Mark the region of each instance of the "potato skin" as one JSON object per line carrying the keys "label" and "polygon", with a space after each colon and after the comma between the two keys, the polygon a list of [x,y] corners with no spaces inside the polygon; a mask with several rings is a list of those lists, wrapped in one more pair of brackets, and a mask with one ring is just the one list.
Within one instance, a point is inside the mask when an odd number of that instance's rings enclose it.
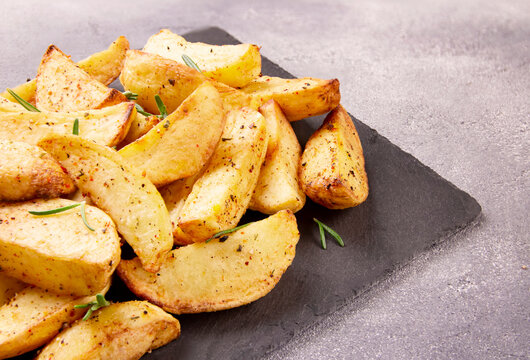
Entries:
{"label": "potato skin", "polygon": [[90,360],[102,359],[125,360],[140,359],[145,353],[162,346],[177,338],[180,334],[180,324],[175,318],[156,306],[145,301],[131,301],[112,304],[97,311],[86,321],[79,321],[63,331],[38,354],[36,360],[75,360],[79,359]]}
{"label": "potato skin", "polygon": [[359,205],[366,200],[369,192],[367,175],[365,169],[365,163],[361,143],[354,125],[349,115],[342,106],[339,106],[329,114],[320,128],[311,136],[306,145],[300,161],[299,172],[300,183],[306,195],[316,202],[330,209],[342,209]]}
{"label": "potato skin", "polygon": [[288,210],[284,210],[221,238],[214,239],[207,243],[197,243],[172,250],[157,274],[152,274],[143,270],[137,258],[130,260],[122,260],[117,270],[120,277],[135,294],[150,301],[175,314],[208,312],[228,309],[247,304],[264,296],[272,290],[295,257],[296,244],[300,238],[295,216]]}
{"label": "potato skin", "polygon": [[72,181],[55,160],[48,154],[38,147],[21,142],[0,139],[0,152],[4,155],[0,157],[0,201],[19,201],[37,198],[51,198],[72,193],[76,189]]}
{"label": "potato skin", "polygon": [[54,209],[77,203],[69,200],[59,198],[48,200],[36,200],[19,203],[0,203],[0,266],[6,274],[25,282],[60,294],[81,296],[90,295],[103,288],[108,282],[120,259],[120,241],[111,219],[102,211],[95,207],[86,206],[86,218],[95,231],[90,231],[82,221],[79,208],[49,216],[32,215],[27,211],[34,210],[38,211]]}

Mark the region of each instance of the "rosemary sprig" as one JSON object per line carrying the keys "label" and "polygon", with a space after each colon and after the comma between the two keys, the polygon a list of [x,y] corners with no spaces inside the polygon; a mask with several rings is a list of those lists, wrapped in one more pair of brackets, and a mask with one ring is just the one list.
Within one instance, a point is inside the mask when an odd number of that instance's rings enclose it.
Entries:
{"label": "rosemary sprig", "polygon": [[159,117],[162,119],[166,118],[168,114],[167,113],[167,109],[159,95],[158,94],[154,96],[158,109],[160,113]]}
{"label": "rosemary sprig", "polygon": [[41,211],[31,211],[33,210],[28,211],[30,214],[38,216],[42,216],[51,215],[59,213],[81,206],[81,216],[84,223],[87,228],[92,231],[96,230],[90,226],[86,218],[86,213],[85,211],[86,203],[87,202],[83,201],[81,202],[54,209]]}
{"label": "rosemary sprig", "polygon": [[29,111],[36,112],[41,112],[37,108],[22,98],[17,94],[15,92],[8,88],[7,90],[10,95],[21,105],[27,110]]}
{"label": "rosemary sprig", "polygon": [[153,114],[149,113],[144,110],[142,106],[136,103],[135,105],[136,111],[145,116],[153,116]]}
{"label": "rosemary sprig", "polygon": [[74,308],[76,309],[89,308],[82,320],[85,321],[89,319],[93,312],[103,307],[109,306],[111,303],[105,299],[104,295],[100,294],[96,294],[96,301],[94,301],[84,304],[75,305]]}
{"label": "rosemary sprig", "polygon": [[315,218],[312,219],[318,224],[321,238],[321,244],[323,249],[326,249],[326,244],[324,231],[322,230],[326,230],[337,242],[341,247],[344,247],[345,245],[340,235],[335,231],[331,228]]}
{"label": "rosemary sprig", "polygon": [[200,68],[197,65],[190,57],[185,54],[183,54],[182,57],[182,59],[187,66],[196,70],[200,72],[201,72]]}
{"label": "rosemary sprig", "polygon": [[79,135],[79,120],[77,117],[74,121],[73,130],[73,135]]}
{"label": "rosemary sprig", "polygon": [[204,242],[208,243],[213,239],[224,235],[229,234],[245,227],[253,223],[246,223],[248,224],[244,224],[231,229],[221,231],[215,234]]}
{"label": "rosemary sprig", "polygon": [[138,95],[139,94],[135,93],[129,91],[125,91],[124,93],[123,91],[123,95],[129,100],[137,100],[138,96]]}

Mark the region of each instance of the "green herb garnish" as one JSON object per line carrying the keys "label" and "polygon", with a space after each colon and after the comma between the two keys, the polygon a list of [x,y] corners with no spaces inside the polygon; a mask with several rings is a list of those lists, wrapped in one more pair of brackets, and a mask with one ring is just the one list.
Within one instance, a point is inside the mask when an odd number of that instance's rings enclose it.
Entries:
{"label": "green herb garnish", "polygon": [[159,111],[160,113],[159,117],[162,119],[166,118],[168,114],[167,113],[167,109],[159,95],[158,94],[154,97]]}
{"label": "green herb garnish", "polygon": [[87,221],[85,209],[86,203],[87,202],[83,201],[82,202],[54,209],[41,211],[28,211],[30,214],[38,216],[42,216],[51,215],[59,213],[81,206],[81,216],[84,223],[87,228],[92,231],[96,230],[90,226]]}
{"label": "green herb garnish", "polygon": [[129,100],[137,100],[138,96],[138,94],[137,94],[129,91],[125,91],[124,93],[123,91],[123,95]]}
{"label": "green herb garnish", "polygon": [[109,306],[111,303],[105,299],[104,295],[100,294],[96,294],[96,301],[93,301],[85,304],[75,305],[74,308],[77,309],[85,308],[89,308],[82,320],[85,321],[89,319],[93,312],[103,307]]}
{"label": "green herb garnish", "polygon": [[205,241],[207,243],[213,239],[224,235],[229,234],[245,227],[253,223],[246,223],[248,224],[244,224],[231,229],[221,231],[215,234],[211,237]]}
{"label": "green herb garnish", "polygon": [[136,103],[135,105],[136,111],[145,116],[153,116],[153,114],[146,112],[143,108],[143,107]]}
{"label": "green herb garnish", "polygon": [[73,130],[73,135],[79,135],[79,120],[77,117],[74,121]]}
{"label": "green herb garnish", "polygon": [[36,112],[41,112],[37,108],[22,98],[17,94],[15,92],[8,88],[7,90],[10,95],[21,105],[27,110],[29,111]]}
{"label": "green herb garnish", "polygon": [[187,66],[196,70],[200,72],[201,72],[200,68],[197,65],[190,57],[185,54],[183,54],[182,57],[182,59]]}
{"label": "green herb garnish", "polygon": [[326,245],[325,235],[324,230],[326,230],[337,242],[341,247],[344,247],[345,245],[340,235],[331,228],[315,218],[312,219],[318,224],[321,240],[321,245],[324,250],[327,248]]}

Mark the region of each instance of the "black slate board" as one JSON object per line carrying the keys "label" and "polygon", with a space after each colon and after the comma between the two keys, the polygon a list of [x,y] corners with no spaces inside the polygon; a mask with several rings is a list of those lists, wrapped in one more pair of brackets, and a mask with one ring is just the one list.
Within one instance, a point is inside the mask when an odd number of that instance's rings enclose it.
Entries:
{"label": "black slate board", "polygon": [[[303,210],[296,214],[301,235],[294,261],[273,291],[263,298],[246,306],[221,312],[178,316],[182,329],[182,336],[166,346],[146,355],[141,359],[250,359],[263,357],[288,342],[293,336],[321,320],[390,273],[397,265],[409,262],[413,257],[470,224],[481,213],[481,207],[471,196],[460,190],[359,120],[352,117],[359,133],[363,146],[371,193],[366,202],[355,208],[337,211],[329,210],[308,201]],[[220,28],[210,28],[186,34],[186,40],[220,44],[238,44],[237,40]],[[327,251],[321,250],[317,226],[313,222],[312,217],[320,219],[343,236],[346,246],[342,249],[330,238]],[[323,116],[296,122],[293,126],[302,145],[322,122]],[[116,302],[135,298],[119,279],[115,279],[113,286],[107,297]],[[264,57],[262,67],[263,74],[284,77],[294,77]],[[242,223],[263,218],[261,214],[251,212],[242,219]]]}

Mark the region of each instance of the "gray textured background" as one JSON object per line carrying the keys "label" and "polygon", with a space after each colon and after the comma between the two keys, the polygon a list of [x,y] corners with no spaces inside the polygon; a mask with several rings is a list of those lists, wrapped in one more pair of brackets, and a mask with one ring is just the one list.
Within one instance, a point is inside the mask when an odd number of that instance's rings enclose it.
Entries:
{"label": "gray textured background", "polygon": [[[390,359],[524,359],[530,357],[530,271],[521,267],[530,265],[529,221],[530,185],[528,173],[530,166],[530,1],[524,1],[336,1],[221,1],[208,3],[199,1],[55,1],[49,5],[36,1],[0,2],[0,34],[4,49],[0,58],[0,87],[13,86],[33,76],[46,46],[53,42],[76,60],[102,49],[118,35],[126,35],[134,47],[141,47],[146,40],[145,33],[168,25],[181,32],[214,25],[224,28],[242,41],[261,45],[263,54],[295,75],[328,78],[337,77],[341,81],[342,103],[350,112],[478,200],[484,209],[481,224],[423,255],[316,327],[299,335],[272,359],[320,358],[325,359],[373,358]],[[81,42],[85,49],[77,54],[69,49],[83,49],[73,45]]]}

